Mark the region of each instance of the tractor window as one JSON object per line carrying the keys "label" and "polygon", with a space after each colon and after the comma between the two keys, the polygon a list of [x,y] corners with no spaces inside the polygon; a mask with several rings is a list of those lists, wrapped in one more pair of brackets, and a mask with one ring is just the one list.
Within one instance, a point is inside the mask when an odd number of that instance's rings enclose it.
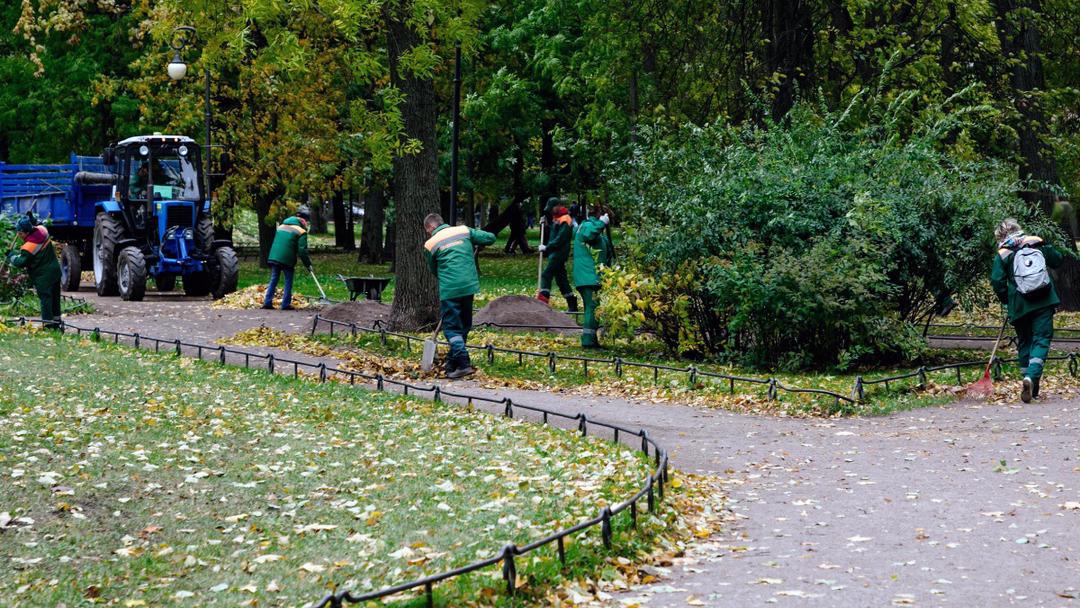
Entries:
{"label": "tractor window", "polygon": [[200,200],[199,181],[199,176],[197,168],[189,157],[170,154],[152,156],[150,172],[154,195],[155,199],[187,200],[196,201]]}
{"label": "tractor window", "polygon": [[199,174],[197,166],[190,156],[180,156],[171,150],[155,151],[148,157],[136,157],[131,159],[129,167],[128,200],[143,201],[150,197],[154,200],[185,200],[200,201]]}

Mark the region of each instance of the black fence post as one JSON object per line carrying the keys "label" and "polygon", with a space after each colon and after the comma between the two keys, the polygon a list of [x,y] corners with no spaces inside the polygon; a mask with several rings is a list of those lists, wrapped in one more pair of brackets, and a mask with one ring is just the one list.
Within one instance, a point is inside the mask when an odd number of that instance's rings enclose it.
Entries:
{"label": "black fence post", "polygon": [[505,546],[502,553],[503,561],[503,577],[507,584],[507,593],[512,597],[515,595],[517,574],[515,561],[514,557],[516,552],[516,547],[513,543]]}
{"label": "black fence post", "polygon": [[609,506],[605,506],[601,511],[601,533],[602,539],[605,549],[610,550],[612,545],[611,510]]}

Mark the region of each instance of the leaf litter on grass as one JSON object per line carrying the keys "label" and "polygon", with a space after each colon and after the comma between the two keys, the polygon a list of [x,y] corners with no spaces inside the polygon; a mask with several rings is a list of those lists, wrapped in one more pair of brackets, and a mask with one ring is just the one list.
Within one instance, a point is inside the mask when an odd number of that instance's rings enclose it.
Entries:
{"label": "leaf litter on grass", "polygon": [[[293,605],[313,600],[333,584],[365,591],[492,555],[507,542],[525,542],[594,515],[597,509],[632,494],[650,466],[637,453],[608,443],[518,421],[505,421],[455,407],[302,382],[147,353],[134,356],[116,347],[53,337],[34,339],[8,329],[0,335],[0,360],[13,371],[0,379],[1,457],[8,473],[0,491],[6,521],[0,533],[14,538],[0,552],[15,568],[0,584],[4,597],[71,605],[86,599],[191,605],[235,604],[255,600],[264,605]],[[680,514],[662,509],[668,528],[679,529]],[[481,587],[499,588],[497,568]],[[595,534],[578,538],[583,547],[599,544]],[[467,603],[489,604],[482,592]]]}

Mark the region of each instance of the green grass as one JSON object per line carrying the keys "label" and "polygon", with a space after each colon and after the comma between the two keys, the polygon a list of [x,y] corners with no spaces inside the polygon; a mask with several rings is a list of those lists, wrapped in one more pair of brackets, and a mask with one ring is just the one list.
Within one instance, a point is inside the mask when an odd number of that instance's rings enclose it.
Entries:
{"label": "green grass", "polygon": [[[0,303],[0,317],[37,317],[41,314],[40,305],[36,293],[31,292],[18,299],[13,301]],[[61,314],[65,315],[72,314],[88,314],[94,312],[93,306],[87,302],[77,302],[64,298],[61,302]]]}
{"label": "green grass", "polygon": [[[478,308],[496,298],[512,294],[534,295],[537,288],[537,256],[509,255],[502,252],[509,230],[504,230],[499,241],[481,252],[479,261],[481,290],[475,299]],[[348,300],[348,289],[336,276],[381,276],[392,277],[389,264],[361,264],[356,261],[356,253],[318,253],[312,255],[313,266],[319,281],[329,298],[340,300]],[[238,288],[242,289],[257,284],[267,284],[270,270],[259,267],[257,256],[246,256],[241,259]],[[319,296],[319,291],[311,276],[302,266],[297,266],[293,290],[316,300]],[[395,283],[391,281],[381,299],[388,304],[392,301]],[[538,231],[530,231],[530,241],[536,243]]]}
{"label": "green grass", "polygon": [[[334,585],[363,589],[404,581],[490,555],[508,542],[522,543],[595,514],[599,505],[630,495],[649,467],[638,454],[600,440],[441,404],[362,391],[333,383],[324,385],[163,355],[140,353],[87,340],[0,330],[0,411],[0,458],[5,476],[0,488],[2,510],[23,521],[1,531],[0,556],[10,569],[0,580],[0,594],[6,605],[82,605],[93,602],[124,605],[233,606],[254,600],[261,606],[298,605],[318,598]],[[460,605],[463,598],[489,598],[502,603],[497,567],[486,573],[439,586],[440,605]],[[570,578],[597,569],[601,563],[593,533],[571,546]],[[522,562],[527,592],[561,576],[549,562],[531,567]],[[621,544],[626,551],[640,549],[638,536]]]}

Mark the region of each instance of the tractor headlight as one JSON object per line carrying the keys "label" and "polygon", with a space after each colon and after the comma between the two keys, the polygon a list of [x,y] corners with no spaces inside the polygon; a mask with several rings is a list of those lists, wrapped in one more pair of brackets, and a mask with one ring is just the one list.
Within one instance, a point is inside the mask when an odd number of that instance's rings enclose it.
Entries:
{"label": "tractor headlight", "polygon": [[188,149],[186,145],[180,145],[177,150],[179,155],[183,157],[188,155]]}
{"label": "tractor headlight", "polygon": [[142,145],[139,149],[139,152],[141,156],[147,156],[149,153],[149,149],[146,145]]}

